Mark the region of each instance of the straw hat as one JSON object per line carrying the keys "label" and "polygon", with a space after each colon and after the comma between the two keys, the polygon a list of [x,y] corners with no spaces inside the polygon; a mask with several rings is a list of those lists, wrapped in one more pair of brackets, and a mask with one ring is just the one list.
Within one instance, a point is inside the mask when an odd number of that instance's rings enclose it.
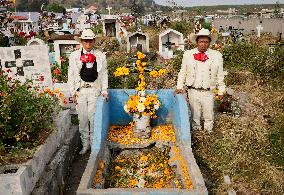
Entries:
{"label": "straw hat", "polygon": [[87,29],[83,30],[83,31],[80,37],[76,36],[74,38],[75,40],[81,43],[81,40],[88,40],[95,39],[96,37],[96,36],[92,30],[90,29]]}
{"label": "straw hat", "polygon": [[217,41],[218,37],[217,33],[215,33],[211,34],[209,30],[207,29],[202,28],[197,34],[193,33],[191,33],[189,38],[190,40],[193,44],[197,44],[198,43],[196,41],[198,37],[203,36],[209,37],[211,40],[210,45],[214,44]]}

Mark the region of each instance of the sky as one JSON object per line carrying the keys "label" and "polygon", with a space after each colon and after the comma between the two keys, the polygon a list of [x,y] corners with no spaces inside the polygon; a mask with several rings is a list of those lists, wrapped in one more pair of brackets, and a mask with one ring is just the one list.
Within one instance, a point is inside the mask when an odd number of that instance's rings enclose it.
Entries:
{"label": "sky", "polygon": [[[215,5],[235,5],[254,4],[272,4],[276,3],[276,0],[174,0],[178,5],[183,6],[191,7],[194,6],[203,6],[208,5],[206,6]],[[169,5],[166,3],[173,0],[153,0],[158,4],[165,5]],[[284,3],[284,0],[278,0],[279,3]]]}

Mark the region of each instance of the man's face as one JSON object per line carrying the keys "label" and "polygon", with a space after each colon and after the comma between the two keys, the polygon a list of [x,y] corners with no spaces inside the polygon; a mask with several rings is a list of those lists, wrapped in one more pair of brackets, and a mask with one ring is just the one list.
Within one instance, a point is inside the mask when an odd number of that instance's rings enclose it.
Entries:
{"label": "man's face", "polygon": [[199,51],[200,52],[206,52],[209,47],[210,43],[210,38],[208,37],[198,37],[197,42],[197,48]]}
{"label": "man's face", "polygon": [[94,39],[82,39],[82,42],[81,40],[84,49],[87,51],[93,50],[91,49],[93,48],[95,43]]}

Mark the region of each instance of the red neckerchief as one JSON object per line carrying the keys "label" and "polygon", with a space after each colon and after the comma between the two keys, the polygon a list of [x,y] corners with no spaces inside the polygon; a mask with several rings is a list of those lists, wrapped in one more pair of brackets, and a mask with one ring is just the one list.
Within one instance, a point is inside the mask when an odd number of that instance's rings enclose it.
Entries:
{"label": "red neckerchief", "polygon": [[209,59],[208,56],[204,53],[206,52],[199,52],[201,53],[193,54],[194,55],[194,59],[198,61],[204,62]]}
{"label": "red neckerchief", "polygon": [[84,64],[84,62],[88,63],[92,63],[96,60],[96,56],[90,53],[88,54],[83,54],[80,58],[80,59]]}

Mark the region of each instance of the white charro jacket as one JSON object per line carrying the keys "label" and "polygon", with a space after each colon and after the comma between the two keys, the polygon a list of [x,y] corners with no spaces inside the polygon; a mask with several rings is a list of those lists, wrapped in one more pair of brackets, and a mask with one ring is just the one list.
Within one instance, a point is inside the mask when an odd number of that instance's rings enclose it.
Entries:
{"label": "white charro jacket", "polygon": [[[204,66],[209,66],[210,72],[210,78],[206,79],[207,78],[203,78],[203,81],[207,81],[208,82],[205,86],[210,86],[211,91],[212,90],[217,87],[218,87],[220,95],[224,93],[225,89],[224,77],[223,66],[223,61],[222,54],[218,51],[210,49],[208,49],[206,53],[209,59],[204,62]],[[196,47],[195,49],[188,50],[184,53],[182,62],[181,69],[178,75],[177,88],[178,89],[183,89],[185,84],[187,86],[191,86],[194,84],[196,77],[196,68],[197,62],[194,58],[194,54],[199,52]]]}
{"label": "white charro jacket", "polygon": [[[79,48],[81,49],[75,51],[70,54],[69,58],[68,79],[67,83],[68,83],[70,91],[73,97],[73,95],[75,95],[79,88],[83,86],[85,82],[81,79],[80,75],[80,71],[82,67],[82,63],[80,60],[82,48]],[[91,50],[90,54],[91,53],[96,56],[97,64],[98,77],[96,81],[94,82],[96,87],[103,93],[107,93],[108,85],[108,78],[107,63],[105,54],[98,50]]]}

